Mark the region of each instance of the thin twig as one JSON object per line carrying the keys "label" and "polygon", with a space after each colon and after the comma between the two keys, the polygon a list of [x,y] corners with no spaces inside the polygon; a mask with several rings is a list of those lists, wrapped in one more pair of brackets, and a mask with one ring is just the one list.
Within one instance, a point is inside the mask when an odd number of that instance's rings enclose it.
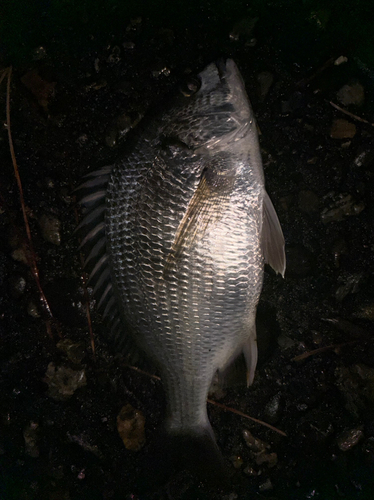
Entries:
{"label": "thin twig", "polygon": [[309,83],[320,74],[333,64],[335,60],[335,58],[330,58],[319,68],[311,75],[308,77],[304,78],[295,84],[297,85],[295,86],[299,87],[303,86]]}
{"label": "thin twig", "polygon": [[329,350],[334,349],[340,348],[348,345],[356,343],[361,341],[363,339],[358,339],[360,340],[356,340],[340,344],[336,344],[323,347],[315,349],[316,350],[309,351],[305,353],[292,358],[292,361],[300,361],[317,354],[322,353]]}
{"label": "thin twig", "polygon": [[283,436],[287,437],[286,433],[275,427],[265,422],[250,416],[240,411],[222,404],[212,400],[208,399],[207,401],[210,403],[223,409],[223,410],[231,412],[240,416],[251,420],[263,426],[265,426]]}
{"label": "thin twig", "polygon": [[[6,118],[8,133],[8,138],[11,157],[15,175],[18,187],[25,228],[27,236],[29,249],[29,254],[28,258],[30,267],[40,295],[40,300],[44,309],[50,318],[54,318],[53,317],[50,307],[40,284],[39,273],[36,261],[36,254],[33,245],[31,235],[24,198],[21,180],[19,173],[14,150],[11,131],[10,110],[10,88],[12,69],[11,67],[7,69],[7,85],[6,108]],[[47,327],[50,337],[52,335]],[[4,75],[0,81],[1,84]]]}
{"label": "thin twig", "polygon": [[340,111],[350,117],[356,120],[374,127],[374,123],[369,122],[369,121],[358,116],[354,114],[339,106],[331,101],[329,101],[330,105],[331,105],[336,109]]}
{"label": "thin twig", "polygon": [[[269,424],[265,422],[250,416],[240,411],[222,404],[208,398],[208,403],[216,406],[224,410],[224,411],[228,411],[235,414],[250,420],[263,426],[265,426],[283,436],[288,436],[284,432]],[[160,381],[161,379],[159,376],[149,373],[134,366],[130,365],[125,365],[129,368],[137,372],[145,375],[156,380]]]}

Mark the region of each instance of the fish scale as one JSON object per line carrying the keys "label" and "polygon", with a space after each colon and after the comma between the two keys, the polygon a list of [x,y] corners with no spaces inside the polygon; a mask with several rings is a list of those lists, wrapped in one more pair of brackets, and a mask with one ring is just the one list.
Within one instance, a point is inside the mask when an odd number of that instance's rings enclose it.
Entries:
{"label": "fish scale", "polygon": [[284,240],[277,216],[265,189],[256,125],[239,71],[232,60],[210,65],[197,76],[200,83],[191,94],[180,93],[142,128],[129,147],[127,155],[111,167],[92,174],[84,185],[85,195],[81,203],[87,212],[80,228],[87,231],[83,240],[92,270],[91,277],[100,305],[108,317],[113,338],[132,357],[139,348],[153,361],[161,376],[166,394],[166,411],[165,428],[169,435],[183,438],[183,446],[194,443],[185,465],[199,473],[202,464],[194,465],[200,455],[205,458],[205,471],[211,478],[223,473],[222,460],[207,416],[206,403],[209,388],[215,375],[224,372],[242,352],[247,365],[247,384],[253,380],[257,357],[255,321],[257,305],[262,287],[264,260],[283,275],[285,267]]}

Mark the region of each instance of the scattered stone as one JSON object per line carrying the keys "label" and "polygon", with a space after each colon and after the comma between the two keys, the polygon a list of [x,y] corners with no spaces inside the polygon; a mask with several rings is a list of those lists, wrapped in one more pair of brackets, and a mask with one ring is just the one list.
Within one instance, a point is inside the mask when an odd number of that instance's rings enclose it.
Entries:
{"label": "scattered stone", "polygon": [[250,450],[251,454],[251,458],[254,459],[257,465],[267,464],[268,467],[273,467],[278,463],[277,454],[273,452],[270,453],[266,450],[270,449],[270,445],[259,439],[253,436],[248,430],[243,430],[243,436],[245,441]]}
{"label": "scattered stone", "polygon": [[272,73],[267,71],[262,71],[264,72],[259,73],[257,77],[258,87],[258,93],[260,100],[264,99],[268,93],[273,83],[274,79],[274,77]]}
{"label": "scattered stone", "polygon": [[36,318],[40,318],[40,313],[38,308],[36,304],[32,301],[30,301],[27,306],[27,312],[31,317]]}
{"label": "scattered stone", "polygon": [[33,50],[32,55],[33,60],[38,61],[44,59],[47,55],[46,47],[40,46]]}
{"label": "scattered stone", "polygon": [[277,342],[278,344],[281,349],[287,349],[292,347],[295,346],[296,343],[297,342],[286,335],[284,334],[282,334],[278,337]]}
{"label": "scattered stone", "polygon": [[344,63],[348,62],[348,58],[345,56],[340,56],[334,61],[334,65],[338,66]]}
{"label": "scattered stone", "polygon": [[306,98],[305,93],[304,93],[297,91],[292,94],[288,100],[289,101],[282,101],[281,104],[281,110],[282,114],[287,114],[291,113],[296,110],[304,108],[306,104]]}
{"label": "scattered stone", "polygon": [[287,247],[287,267],[286,272],[287,276],[298,277],[304,277],[308,275],[313,268],[313,257],[310,251],[301,245],[293,245]]}
{"label": "scattered stone", "polygon": [[351,274],[344,274],[338,277],[339,281],[343,283],[336,291],[335,295],[337,301],[341,302],[346,296],[350,294],[354,294],[358,292],[362,283],[363,283],[365,277],[364,277],[363,273],[355,273]]}
{"label": "scattered stone", "polygon": [[363,202],[357,203],[350,194],[338,194],[328,208],[324,208],[321,214],[322,221],[326,223],[334,221],[342,221],[345,217],[350,216],[354,216],[360,214],[364,210],[365,206]]}
{"label": "scattered stone", "polygon": [[366,302],[366,303],[360,305],[358,309],[355,313],[355,317],[365,319],[372,321],[374,321],[374,300],[372,299],[367,301]]}
{"label": "scattered stone", "polygon": [[29,456],[35,458],[39,457],[40,452],[37,444],[39,435],[39,423],[31,421],[25,428],[23,432],[24,442],[25,440],[25,453]]}
{"label": "scattered stone", "polygon": [[260,472],[256,470],[252,467],[249,465],[243,469],[243,472],[247,475],[254,477],[260,475]]}
{"label": "scattered stone", "polygon": [[336,441],[338,446],[340,450],[344,452],[349,450],[355,446],[363,439],[364,435],[361,428],[357,428],[355,429],[351,429],[344,432],[339,436],[338,436]]}
{"label": "scattered stone", "polygon": [[320,201],[318,197],[313,191],[309,190],[303,190],[299,192],[299,194],[298,201],[300,210],[306,213],[311,214],[317,212],[319,209]]}
{"label": "scattered stone", "polygon": [[138,120],[132,120],[126,113],[122,113],[122,114],[115,118],[111,124],[108,128],[105,138],[105,142],[108,147],[112,147],[116,146],[118,139],[119,139],[126,135],[129,130],[135,126],[138,122]]}
{"label": "scattered stone", "polygon": [[235,456],[231,456],[230,459],[232,463],[234,468],[236,469],[240,469],[241,468],[243,464],[243,460],[241,456],[237,455],[233,455]]}
{"label": "scattered stone", "polygon": [[367,148],[367,147],[364,149],[360,148],[358,151],[353,163],[354,166],[359,167],[363,167],[370,168],[370,166],[374,160],[374,152],[371,148]]}
{"label": "scattered stone", "polygon": [[9,289],[11,294],[13,298],[17,299],[23,295],[25,291],[26,285],[26,279],[21,276],[13,276],[9,278]]}
{"label": "scattered stone", "polygon": [[161,76],[165,76],[167,77],[169,76],[171,72],[169,68],[165,66],[166,67],[159,68],[161,69],[156,69],[152,71],[152,76],[155,78],[157,78]]}
{"label": "scattered stone", "polygon": [[273,486],[271,481],[269,477],[265,482],[259,485],[259,490],[262,492],[268,491],[273,489]]}
{"label": "scattered stone", "polygon": [[353,105],[359,106],[363,104],[364,100],[364,87],[359,83],[358,82],[348,85],[344,85],[337,93],[337,98],[344,106]]}
{"label": "scattered stone", "polygon": [[130,24],[126,27],[126,30],[127,32],[132,31],[136,31],[141,24],[142,22],[142,18],[139,16],[135,18],[133,18],[130,20]]}
{"label": "scattered stone", "polygon": [[121,60],[121,50],[119,46],[114,46],[110,54],[107,59],[107,62],[112,65],[118,64]]}
{"label": "scattered stone", "polygon": [[238,496],[235,492],[232,492],[227,495],[222,496],[222,500],[235,500],[239,497]]}
{"label": "scattered stone", "polygon": [[130,41],[126,41],[128,42],[123,42],[122,46],[124,47],[122,48],[129,50],[133,50],[135,47],[135,43]]}
{"label": "scattered stone", "polygon": [[246,18],[242,19],[235,24],[232,30],[229,35],[230,39],[233,41],[237,41],[241,38],[247,39],[247,40],[251,38],[253,34],[254,28],[259,18],[257,17],[252,18],[251,16]]}
{"label": "scattered stone", "polygon": [[37,100],[38,104],[48,113],[48,105],[50,100],[54,97],[56,82],[49,82],[40,77],[37,69],[32,69],[25,74],[21,77],[21,81],[26,88],[31,91],[31,92]]}
{"label": "scattered stone", "polygon": [[127,450],[138,451],[145,445],[145,418],[140,410],[135,409],[129,404],[128,404],[122,408],[117,417],[117,430]]}
{"label": "scattered stone", "polygon": [[67,437],[69,441],[77,444],[83,448],[84,450],[89,452],[100,458],[102,458],[102,454],[99,449],[97,445],[91,443],[91,441],[89,437],[84,432],[78,435],[71,435],[68,431],[67,433]]}
{"label": "scattered stone", "polygon": [[88,142],[88,135],[86,134],[82,134],[76,139],[76,143],[82,146]]}
{"label": "scattered stone", "polygon": [[54,399],[59,400],[66,400],[72,396],[78,388],[85,386],[87,382],[86,379],[85,370],[72,370],[74,369],[61,365],[63,366],[56,367],[52,361],[48,366],[44,381],[48,384],[48,395]]}
{"label": "scattered stone", "polygon": [[65,353],[69,360],[75,364],[80,364],[85,356],[86,355],[86,351],[84,343],[80,342],[75,344],[71,339],[63,339],[57,343],[57,347]]}
{"label": "scattered stone", "polygon": [[274,467],[278,462],[277,454],[274,452],[270,453],[262,453],[257,455],[256,460],[256,464],[259,465],[265,464],[270,468]]}
{"label": "scattered stone", "polygon": [[337,386],[344,396],[346,403],[346,409],[356,417],[368,406],[371,407],[374,403],[374,369],[361,363],[347,367],[338,367],[335,372]]}
{"label": "scattered stone", "polygon": [[45,240],[46,241],[55,245],[58,246],[61,244],[61,221],[52,215],[50,214],[43,214],[39,220],[39,225],[41,229],[42,235]]}
{"label": "scattered stone", "polygon": [[21,248],[17,248],[11,253],[11,257],[15,260],[24,264],[28,265],[28,261],[29,262],[25,251],[24,248],[20,247]]}
{"label": "scattered stone", "polygon": [[266,421],[272,424],[276,423],[279,420],[281,408],[280,402],[281,404],[281,393],[276,393],[278,394],[274,395],[266,405],[264,409],[264,414],[266,418]]}
{"label": "scattered stone", "polygon": [[167,28],[163,28],[159,30],[158,33],[161,43],[163,42],[165,44],[171,46],[174,44],[175,37],[174,32],[172,29]]}
{"label": "scattered stone", "polygon": [[346,241],[342,238],[337,238],[333,243],[331,247],[331,251],[333,255],[334,261],[335,266],[338,267],[340,266],[340,259],[342,255],[346,255],[347,253],[347,245]]}
{"label": "scattered stone", "polygon": [[335,119],[332,124],[330,131],[330,137],[336,139],[341,139],[352,138],[356,135],[356,125],[344,119]]}

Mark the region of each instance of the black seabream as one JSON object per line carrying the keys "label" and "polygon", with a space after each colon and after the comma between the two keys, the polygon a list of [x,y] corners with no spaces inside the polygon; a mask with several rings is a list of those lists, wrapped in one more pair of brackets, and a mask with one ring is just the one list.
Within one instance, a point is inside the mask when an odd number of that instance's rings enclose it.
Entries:
{"label": "black seabream", "polygon": [[131,360],[141,352],[153,361],[162,379],[167,401],[165,428],[168,435],[183,446],[190,442],[192,452],[185,464],[190,467],[195,457],[205,461],[205,472],[213,478],[222,472],[222,461],[207,414],[207,395],[214,376],[224,371],[243,353],[247,368],[247,385],[253,381],[257,359],[255,317],[263,280],[264,262],[268,262],[278,273],[285,275],[284,239],[276,213],[266,191],[255,120],[238,67],[230,59],[225,62],[212,63],[181,89],[163,110],[139,128],[139,132],[128,146],[128,153],[113,165],[89,174],[82,186],[84,218],[80,226],[83,236],[82,247],[86,251],[95,293],[116,344]]}

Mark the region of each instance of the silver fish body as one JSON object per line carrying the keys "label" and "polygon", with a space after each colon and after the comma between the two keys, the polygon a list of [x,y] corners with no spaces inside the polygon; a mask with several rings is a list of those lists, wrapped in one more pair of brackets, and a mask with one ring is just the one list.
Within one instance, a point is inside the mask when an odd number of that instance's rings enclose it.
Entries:
{"label": "silver fish body", "polygon": [[82,203],[88,210],[81,227],[88,227],[85,243],[91,243],[91,252],[87,260],[94,262],[93,279],[115,336],[130,349],[126,335],[152,360],[159,370],[166,394],[167,409],[165,425],[169,433],[176,435],[204,435],[215,441],[207,415],[206,404],[208,391],[215,374],[223,371],[243,352],[247,366],[247,384],[253,380],[257,359],[255,317],[263,279],[264,260],[269,262],[278,273],[285,274],[284,240],[277,216],[266,192],[255,120],[248,100],[240,73],[232,59],[223,63],[211,64],[198,75],[197,83],[189,85],[191,92],[181,92],[165,111],[153,119],[138,136],[128,156],[114,165],[90,176],[84,186],[94,194],[86,195]]}

